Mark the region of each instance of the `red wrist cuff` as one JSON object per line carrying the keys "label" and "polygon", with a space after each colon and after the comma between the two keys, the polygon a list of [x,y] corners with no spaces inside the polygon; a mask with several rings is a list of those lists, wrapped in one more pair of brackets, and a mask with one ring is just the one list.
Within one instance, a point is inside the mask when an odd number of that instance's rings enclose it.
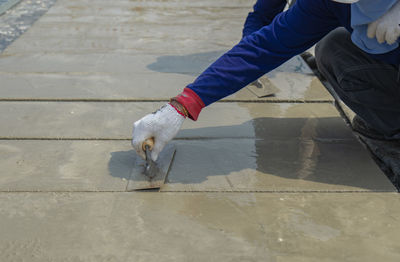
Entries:
{"label": "red wrist cuff", "polygon": [[177,112],[177,113],[181,115],[185,118],[186,118],[185,114],[181,112],[178,108],[171,103],[168,104],[171,105]]}
{"label": "red wrist cuff", "polygon": [[197,120],[199,115],[201,111],[205,106],[205,105],[199,96],[192,90],[186,87],[183,92],[174,98],[174,99],[185,107],[189,114],[189,118],[190,118],[195,121]]}

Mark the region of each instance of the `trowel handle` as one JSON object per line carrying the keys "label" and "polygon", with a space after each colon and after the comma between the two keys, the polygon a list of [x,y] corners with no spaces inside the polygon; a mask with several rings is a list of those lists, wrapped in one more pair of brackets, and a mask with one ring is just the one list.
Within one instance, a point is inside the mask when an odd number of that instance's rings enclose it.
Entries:
{"label": "trowel handle", "polygon": [[153,138],[149,138],[144,141],[142,145],[143,152],[144,151],[146,151],[146,146],[148,146],[150,151],[153,149],[154,143],[154,138],[152,137]]}

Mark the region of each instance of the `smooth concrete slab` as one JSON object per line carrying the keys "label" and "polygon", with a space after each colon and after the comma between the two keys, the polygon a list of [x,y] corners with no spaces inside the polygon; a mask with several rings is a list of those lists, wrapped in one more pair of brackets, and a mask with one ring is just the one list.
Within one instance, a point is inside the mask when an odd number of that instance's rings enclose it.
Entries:
{"label": "smooth concrete slab", "polygon": [[400,238],[398,233],[400,210],[399,194],[384,193],[378,194],[245,194],[229,193],[221,194],[123,193],[2,193],[0,197],[0,250],[3,262],[20,261],[172,261],[268,261],[292,262],[375,261],[395,262],[400,260]]}
{"label": "smooth concrete slab", "polygon": [[0,99],[100,99],[107,100],[118,99],[122,100],[133,99],[162,100],[168,100],[173,97],[182,92],[183,88],[193,81],[193,76],[181,74],[152,72],[136,74],[96,72],[92,73],[83,72],[67,73],[12,73],[0,72],[0,76],[2,83],[2,87],[0,91]]}
{"label": "smooth concrete slab", "polygon": [[[92,52],[98,52],[113,50],[129,50],[136,53],[153,53],[164,54],[171,51],[190,52],[194,50],[213,50],[223,47],[228,48],[240,40],[244,20],[251,7],[252,3],[241,1],[125,1],[77,1],[59,0],[49,11],[34,27],[5,52],[9,54],[22,53],[50,52],[77,53],[85,54]],[[46,38],[39,37],[46,34]]]}
{"label": "smooth concrete slab", "polygon": [[[333,105],[323,103],[319,104],[273,103],[216,103],[202,110],[199,121],[186,120],[181,130],[178,134],[177,138],[222,138],[226,137],[241,138],[296,139],[305,135],[301,132],[307,131],[310,139],[352,140],[353,136]],[[0,102],[0,138],[93,138],[124,139],[131,139],[133,122],[161,107],[165,103],[129,102],[124,103],[110,102]]]}
{"label": "smooth concrete slab", "polygon": [[318,192],[363,191],[382,191],[397,192],[394,187],[373,161],[368,153],[356,140],[340,141],[335,141],[301,138],[296,140],[267,139],[225,139],[190,141],[179,141],[177,148],[176,155],[165,185],[160,191],[254,191],[267,192],[307,192],[314,191]]}
{"label": "smooth concrete slab", "polygon": [[[110,54],[67,55],[63,54],[48,54],[0,56],[0,75],[2,79],[2,88],[0,92],[0,98],[9,99],[37,98],[46,99],[76,99],[80,98],[89,99],[145,99],[166,100],[181,92],[183,88],[195,80],[195,78],[223,53],[223,51],[208,52],[188,55],[171,55],[156,57],[152,55]],[[246,101],[260,101],[264,100],[281,101],[333,101],[333,99],[316,77],[312,75],[303,60],[297,56],[275,70],[266,75],[278,91],[274,96],[260,98],[245,88],[225,99],[231,100]]]}
{"label": "smooth concrete slab", "polygon": [[[137,55],[118,53],[90,54],[72,54],[56,53],[48,54],[44,53],[8,55],[5,53],[0,56],[0,72],[17,73],[33,73],[37,72],[56,73],[75,73],[79,72],[89,73],[100,72],[123,73],[145,73],[149,71],[146,67],[146,64],[153,63],[157,60],[157,56],[145,54]],[[178,73],[193,73],[198,70],[194,66],[189,66]]]}
{"label": "smooth concrete slab", "polygon": [[[186,55],[170,55],[160,56],[148,54],[113,53],[91,54],[36,53],[27,55],[23,54],[10,55],[4,54],[0,55],[0,72],[5,73],[45,73],[60,74],[62,73],[71,75],[76,74],[85,75],[93,73],[131,74],[133,80],[136,74],[153,72],[168,73],[197,76],[224,53],[224,50],[215,50],[215,51],[203,53],[194,53]],[[303,62],[299,56],[291,59],[286,66],[282,66],[279,70],[288,72],[297,70],[297,64],[301,67]],[[270,78],[277,74],[279,71],[270,74]],[[306,74],[299,69],[298,73],[302,75]],[[307,75],[309,71],[305,71]],[[270,79],[274,84],[274,80]]]}
{"label": "smooth concrete slab", "polygon": [[[79,0],[75,1],[61,0],[50,10],[49,15],[70,15],[80,17],[98,15],[100,20],[106,17],[113,17],[119,15],[125,18],[129,18],[133,21],[146,21],[156,23],[168,22],[173,23],[176,21],[167,18],[173,15],[183,18],[186,16],[187,21],[190,21],[191,15],[199,15],[204,14],[205,17],[215,9],[219,11],[216,15],[224,15],[223,10],[228,9],[233,9],[225,12],[233,12],[236,8],[239,13],[241,9],[250,9],[252,4],[247,1],[239,0],[225,1],[227,0],[216,0],[218,1],[208,0],[199,2],[194,0],[182,1],[184,0],[164,1],[159,1],[155,0],[145,1],[136,0],[128,1],[121,0],[112,2],[98,0],[93,1],[87,0]],[[131,17],[136,13],[137,17]],[[150,12],[154,10],[154,15]]]}
{"label": "smooth concrete slab", "polygon": [[0,141],[0,165],[3,169],[0,173],[0,191],[125,191],[129,179],[136,155],[131,148],[129,141],[13,141],[3,141]]}
{"label": "smooth concrete slab", "polygon": [[[133,7],[128,10],[132,13],[130,17],[118,15],[112,16],[103,16],[99,14],[81,15],[79,19],[94,20],[96,21],[82,22],[73,17],[62,14],[55,15],[52,8],[48,15],[42,18],[36,25],[5,51],[6,54],[31,54],[37,52],[68,53],[80,54],[95,53],[115,51],[135,53],[161,54],[178,52],[182,53],[191,53],[195,50],[204,52],[222,49],[227,49],[239,41],[241,37],[241,31],[247,8],[208,8],[200,7],[187,9],[185,15],[169,10],[163,14],[154,7],[150,8]],[[150,15],[163,21],[146,21],[145,17]],[[40,35],[45,35],[48,37],[44,39]]]}
{"label": "smooth concrete slab", "polygon": [[[202,34],[202,39],[197,35],[194,37],[182,35],[176,36],[175,35],[158,33],[159,37],[149,36],[138,37],[137,35],[125,36],[95,36],[68,37],[68,35],[56,38],[52,37],[45,41],[39,37],[23,37],[25,41],[17,41],[16,44],[6,50],[5,54],[30,54],[36,51],[41,52],[45,47],[48,52],[56,53],[61,52],[67,54],[76,54],[97,53],[115,51],[120,52],[158,54],[173,53],[178,50],[181,52],[190,53],[194,50],[203,51],[218,50],[222,48],[227,49],[231,47],[241,39],[236,38],[233,40],[221,40],[217,42],[209,41],[209,37],[217,38],[220,33],[228,35],[229,32],[224,32],[220,30],[207,32]],[[163,27],[166,33],[169,30],[184,31],[184,24],[178,28]],[[191,30],[200,31],[200,28],[190,28]],[[186,30],[187,35],[194,32]],[[240,27],[239,24],[232,28]],[[74,24],[69,27],[75,28]]]}

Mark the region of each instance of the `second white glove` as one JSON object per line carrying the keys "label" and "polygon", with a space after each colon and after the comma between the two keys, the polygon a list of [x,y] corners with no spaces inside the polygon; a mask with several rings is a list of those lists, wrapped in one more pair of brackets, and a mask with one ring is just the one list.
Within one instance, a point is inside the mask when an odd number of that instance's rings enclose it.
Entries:
{"label": "second white glove", "polygon": [[382,44],[386,41],[389,45],[393,44],[397,41],[400,36],[400,1],[396,1],[398,2],[385,14],[381,17],[375,21],[369,24],[368,27],[367,34],[370,39],[376,37],[377,41]]}

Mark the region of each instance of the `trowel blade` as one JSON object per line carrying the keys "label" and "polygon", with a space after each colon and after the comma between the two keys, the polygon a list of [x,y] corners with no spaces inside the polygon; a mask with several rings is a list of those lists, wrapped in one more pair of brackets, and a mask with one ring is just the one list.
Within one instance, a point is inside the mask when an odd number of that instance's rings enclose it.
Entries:
{"label": "trowel blade", "polygon": [[280,90],[265,76],[263,76],[246,87],[248,88],[247,89],[254,94],[259,98],[270,96],[272,96],[278,92]]}
{"label": "trowel blade", "polygon": [[149,147],[150,146],[146,146],[145,153],[146,157],[145,161],[146,160],[144,172],[144,175],[148,176],[151,180],[154,177],[156,177],[158,173],[159,173],[163,171],[159,169],[157,165],[151,158],[151,151]]}
{"label": "trowel blade", "polygon": [[160,154],[156,162],[155,161],[155,166],[151,167],[154,170],[146,170],[146,162],[137,156],[127,187],[127,191],[143,190],[148,189],[156,189],[161,187],[164,183],[174,157],[176,149],[175,145],[169,144],[163,150]]}

